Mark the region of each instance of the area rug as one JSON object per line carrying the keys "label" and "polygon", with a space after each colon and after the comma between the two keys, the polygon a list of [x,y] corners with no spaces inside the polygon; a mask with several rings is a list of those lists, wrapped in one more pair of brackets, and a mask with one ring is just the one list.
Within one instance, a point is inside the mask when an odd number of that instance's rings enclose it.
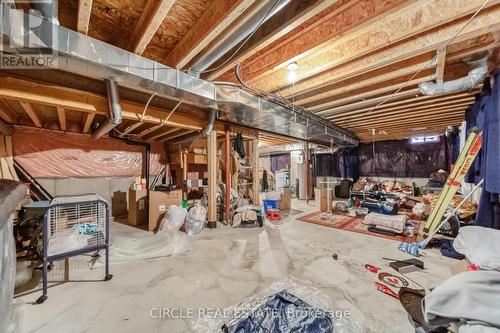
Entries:
{"label": "area rug", "polygon": [[[337,214],[333,214],[326,212],[316,212],[311,214],[300,217],[297,220],[304,222],[316,224],[333,228],[345,230],[368,235],[401,242],[415,242],[417,238],[416,236],[395,236],[387,235],[371,232],[368,230],[367,226],[363,224],[363,217],[353,217]],[[415,230],[419,230],[420,224],[417,220]]]}

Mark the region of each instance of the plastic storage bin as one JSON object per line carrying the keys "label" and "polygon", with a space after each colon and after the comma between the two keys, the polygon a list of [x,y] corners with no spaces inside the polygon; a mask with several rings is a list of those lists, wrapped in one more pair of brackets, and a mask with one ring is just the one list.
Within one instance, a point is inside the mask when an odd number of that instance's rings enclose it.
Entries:
{"label": "plastic storage bin", "polygon": [[266,199],[264,201],[263,199],[264,212],[267,213],[268,209],[272,208],[273,209],[279,209],[279,206],[280,200]]}

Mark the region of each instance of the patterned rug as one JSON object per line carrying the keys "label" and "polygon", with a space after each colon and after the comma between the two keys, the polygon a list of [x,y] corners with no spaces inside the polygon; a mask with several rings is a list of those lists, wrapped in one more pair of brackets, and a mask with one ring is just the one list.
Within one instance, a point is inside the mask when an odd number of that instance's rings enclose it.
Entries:
{"label": "patterned rug", "polygon": [[[394,236],[377,233],[369,231],[366,225],[363,224],[363,217],[353,217],[337,214],[333,214],[326,212],[316,212],[311,214],[300,217],[297,220],[329,227],[339,229],[360,233],[401,242],[414,242],[418,240],[416,236],[409,237],[407,236]],[[416,231],[420,229],[420,222],[417,220],[415,227]]]}

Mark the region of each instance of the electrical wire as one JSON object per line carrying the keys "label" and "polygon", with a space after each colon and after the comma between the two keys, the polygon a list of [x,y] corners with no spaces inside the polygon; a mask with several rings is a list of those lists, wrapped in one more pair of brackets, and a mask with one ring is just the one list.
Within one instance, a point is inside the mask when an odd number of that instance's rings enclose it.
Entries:
{"label": "electrical wire", "polygon": [[367,111],[366,114],[370,114],[372,112],[377,108],[382,105],[394,98],[396,94],[409,85],[410,81],[411,81],[419,74],[424,70],[432,65],[438,58],[451,44],[470,23],[484,8],[491,0],[486,0],[482,5],[468,20],[454,35],[446,44],[443,48],[441,48],[431,60],[420,69],[407,81],[400,87],[389,96],[385,99],[380,102]]}
{"label": "electrical wire", "polygon": [[156,91],[152,93],[152,94],[145,105],[143,112],[140,118],[140,122],[143,122],[147,109],[150,103],[157,93]]}

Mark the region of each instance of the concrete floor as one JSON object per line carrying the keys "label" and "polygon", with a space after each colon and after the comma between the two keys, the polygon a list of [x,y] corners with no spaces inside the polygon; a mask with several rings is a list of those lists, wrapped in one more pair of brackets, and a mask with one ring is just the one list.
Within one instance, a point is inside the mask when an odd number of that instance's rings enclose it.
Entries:
{"label": "concrete floor", "polygon": [[[311,282],[324,293],[340,308],[350,311],[353,320],[363,332],[413,332],[403,309],[397,300],[376,290],[374,284],[375,275],[364,269],[364,264],[369,263],[391,271],[383,257],[402,259],[410,257],[397,250],[397,242],[375,237],[306,223],[294,220],[300,215],[286,217],[283,224],[277,227],[268,225],[257,229],[234,229],[222,226],[212,230],[207,229],[192,238],[192,250],[185,254],[166,258],[113,265],[111,269],[114,276],[112,280],[107,282],[96,281],[104,275],[100,268],[89,273],[85,257],[71,260],[70,280],[90,279],[94,281],[53,284],[49,289],[49,298],[43,305],[32,304],[40,294],[36,279],[31,290],[25,290],[18,294],[16,301],[24,303],[24,332],[123,332],[192,332],[192,319],[152,319],[149,312],[153,308],[223,308],[236,304],[267,287],[275,281],[293,276],[298,279]],[[424,259],[426,267],[425,271],[408,274],[411,279],[428,288],[434,287],[448,277],[454,260],[442,256],[432,249],[429,256]],[[136,229],[112,222],[112,236],[137,233]],[[315,211],[313,202],[308,206],[302,201],[294,201],[292,206],[305,214]],[[52,274],[52,280],[57,280],[58,271],[63,276],[59,264]],[[332,253],[338,253],[338,261],[332,259]]]}

